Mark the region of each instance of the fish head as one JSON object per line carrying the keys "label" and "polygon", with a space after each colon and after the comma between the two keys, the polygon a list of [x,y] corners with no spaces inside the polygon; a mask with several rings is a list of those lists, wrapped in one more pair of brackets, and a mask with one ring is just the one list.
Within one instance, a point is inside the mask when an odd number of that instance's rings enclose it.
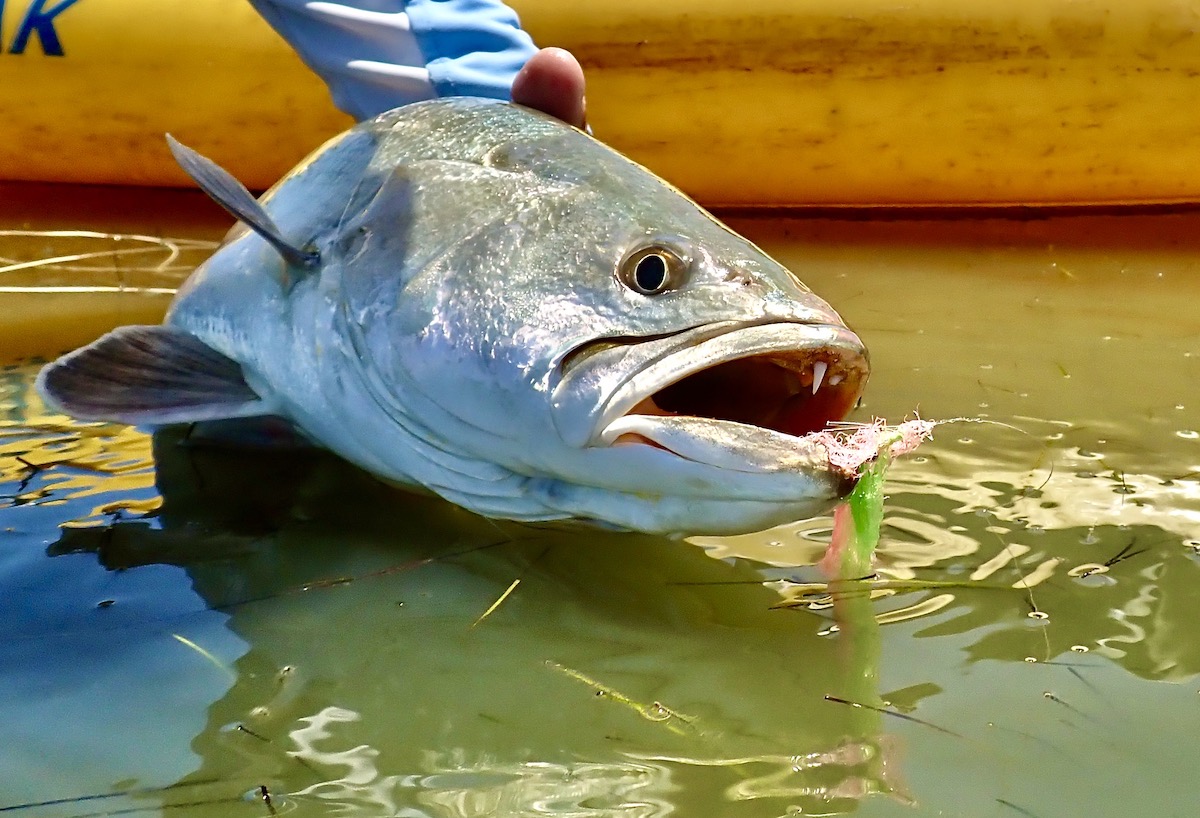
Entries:
{"label": "fish head", "polygon": [[[594,254],[588,278],[596,284],[588,304],[573,301],[574,312],[586,316],[587,338],[578,330],[556,348],[548,374],[551,414],[556,430],[573,459],[568,486],[590,485],[595,488],[558,490],[607,516],[615,504],[639,526],[679,532],[739,533],[820,513],[854,484],[830,464],[822,432],[856,407],[870,373],[866,349],[834,309],[755,245],[737,235],[672,188],[660,186],[617,220],[622,227],[601,243],[609,252]],[[620,492],[611,503],[603,492]]]}
{"label": "fish head", "polygon": [[472,140],[447,156],[390,158],[379,164],[389,172],[370,205],[346,222],[345,235],[392,236],[344,257],[341,274],[361,351],[395,399],[439,435],[438,446],[521,476],[520,499],[533,505],[526,518],[583,517],[618,527],[666,533],[724,533],[756,530],[825,510],[852,486],[812,435],[844,417],[858,402],[870,371],[864,346],[829,304],[810,291],[795,275],[655,175],[577,130],[513,106],[481,102],[453,109],[454,121],[441,124],[451,139]]}

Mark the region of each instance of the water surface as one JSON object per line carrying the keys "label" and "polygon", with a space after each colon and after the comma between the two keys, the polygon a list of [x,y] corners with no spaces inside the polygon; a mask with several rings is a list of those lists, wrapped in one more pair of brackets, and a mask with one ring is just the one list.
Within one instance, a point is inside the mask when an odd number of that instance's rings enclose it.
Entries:
{"label": "water surface", "polygon": [[860,416],[984,419],[947,426],[892,471],[878,574],[892,586],[854,604],[869,615],[838,629],[813,566],[829,536],[829,519],[808,520],[758,535],[693,542],[488,522],[434,499],[394,491],[320,451],[229,450],[171,431],[158,434],[47,415],[30,389],[37,362],[118,322],[154,320],[181,274],[225,226],[195,197],[23,191],[24,209],[6,203],[1,227],[41,231],[71,227],[184,240],[153,245],[146,239],[0,235],[0,253],[10,264],[64,255],[89,258],[0,273],[4,360],[0,399],[0,811],[17,816],[129,815],[618,816],[950,815],[954,816],[1193,815],[1200,796],[1194,770],[1200,699],[1200,214],[999,219],[744,218],[734,222],[840,308],[872,350],[874,373]]}

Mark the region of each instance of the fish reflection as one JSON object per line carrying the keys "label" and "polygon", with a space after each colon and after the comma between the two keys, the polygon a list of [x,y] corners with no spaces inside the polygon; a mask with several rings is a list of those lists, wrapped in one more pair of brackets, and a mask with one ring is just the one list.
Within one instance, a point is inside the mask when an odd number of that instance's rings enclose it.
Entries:
{"label": "fish reflection", "polygon": [[[779,597],[763,585],[757,564],[714,560],[692,545],[646,536],[496,524],[437,500],[395,492],[329,455],[314,451],[249,452],[189,444],[179,433],[159,432],[153,445],[163,503],[151,518],[117,523],[108,529],[66,529],[51,553],[93,551],[110,570],[165,562],[184,568],[206,604],[229,614],[228,627],[250,646],[233,664],[234,685],[208,708],[206,725],[192,743],[200,767],[162,798],[163,805],[193,797],[196,786],[246,793],[266,785],[276,807],[288,802],[350,806],[358,814],[496,815],[656,815],[724,802],[729,815],[775,813],[794,803],[826,813],[847,811],[872,792],[906,800],[877,713],[831,704],[825,695],[876,700],[878,642],[847,662],[836,640],[821,639],[813,615],[770,610]],[[487,618],[480,617],[516,579],[520,584]]]}

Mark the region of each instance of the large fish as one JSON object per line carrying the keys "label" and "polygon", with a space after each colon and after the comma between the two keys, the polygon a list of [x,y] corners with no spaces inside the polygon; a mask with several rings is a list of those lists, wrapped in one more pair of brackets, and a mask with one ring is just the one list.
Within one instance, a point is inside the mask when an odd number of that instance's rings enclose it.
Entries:
{"label": "large fish", "polygon": [[364,123],[325,144],[257,202],[223,170],[177,144],[176,155],[195,180],[243,222],[182,287],[162,326],[123,327],[45,367],[38,385],[48,404],[78,418],[151,425],[259,415],[282,415],[309,437],[389,482],[423,487],[482,515],[528,521],[583,519],[623,528],[662,533],[730,533],[754,530],[821,512],[850,485],[813,434],[855,407],[869,372],[864,347],[833,310],[781,266],[662,180],[576,129],[526,109],[494,101],[458,97],[405,106]]}

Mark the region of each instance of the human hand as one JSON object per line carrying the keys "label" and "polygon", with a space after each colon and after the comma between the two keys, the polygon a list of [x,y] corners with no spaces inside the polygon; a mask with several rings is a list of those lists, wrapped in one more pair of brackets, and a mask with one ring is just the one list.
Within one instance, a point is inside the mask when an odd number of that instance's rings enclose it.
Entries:
{"label": "human hand", "polygon": [[548,114],[581,129],[586,129],[585,78],[580,64],[570,52],[560,48],[543,48],[531,57],[514,79],[512,86],[512,101]]}

